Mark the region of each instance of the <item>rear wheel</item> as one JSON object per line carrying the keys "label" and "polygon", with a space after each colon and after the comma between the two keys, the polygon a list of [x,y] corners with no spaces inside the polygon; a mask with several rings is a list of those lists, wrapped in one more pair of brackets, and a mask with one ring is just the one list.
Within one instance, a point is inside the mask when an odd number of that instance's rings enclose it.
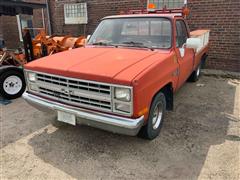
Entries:
{"label": "rear wheel", "polygon": [[159,134],[161,129],[164,118],[165,113],[166,109],[166,100],[165,95],[161,92],[160,91],[155,97],[152,103],[149,114],[149,118],[147,124],[144,126],[142,128],[139,133],[139,136],[146,139],[152,140],[156,138]]}
{"label": "rear wheel", "polygon": [[201,63],[200,63],[197,68],[191,75],[188,80],[190,82],[197,82],[198,81],[201,74]]}
{"label": "rear wheel", "polygon": [[23,74],[20,72],[12,70],[11,70],[3,73],[0,77],[0,95],[7,99],[14,99],[20,97],[25,90],[26,86]]}

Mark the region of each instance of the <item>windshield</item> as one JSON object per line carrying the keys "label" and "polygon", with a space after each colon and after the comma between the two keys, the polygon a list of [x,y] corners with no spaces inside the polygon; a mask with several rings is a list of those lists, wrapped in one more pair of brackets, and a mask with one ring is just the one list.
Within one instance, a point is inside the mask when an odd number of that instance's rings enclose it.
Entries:
{"label": "windshield", "polygon": [[172,32],[171,23],[167,18],[120,18],[118,19],[106,19],[101,22],[92,36],[89,41],[87,45],[111,46],[120,46],[150,48],[157,48],[166,49],[171,47]]}

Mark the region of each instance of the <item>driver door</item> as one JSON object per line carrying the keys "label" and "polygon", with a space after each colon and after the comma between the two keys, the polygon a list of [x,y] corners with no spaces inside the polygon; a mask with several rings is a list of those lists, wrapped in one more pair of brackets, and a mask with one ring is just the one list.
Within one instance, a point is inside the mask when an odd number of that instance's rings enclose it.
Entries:
{"label": "driver door", "polygon": [[176,53],[179,65],[179,73],[178,88],[183,85],[183,84],[188,78],[192,72],[194,63],[194,53],[193,49],[191,49],[185,48],[185,44],[189,36],[185,22],[181,19],[177,19],[175,23],[176,23]]}

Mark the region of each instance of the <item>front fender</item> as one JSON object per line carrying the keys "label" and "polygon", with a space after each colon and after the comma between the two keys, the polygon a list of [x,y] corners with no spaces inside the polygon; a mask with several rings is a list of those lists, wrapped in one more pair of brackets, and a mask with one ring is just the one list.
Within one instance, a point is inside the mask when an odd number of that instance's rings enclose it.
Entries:
{"label": "front fender", "polygon": [[137,117],[144,114],[145,120],[147,120],[152,101],[156,94],[164,87],[168,84],[171,83],[174,92],[176,88],[178,80],[178,74],[174,73],[179,67],[178,63],[176,62],[174,58],[174,53],[173,55],[166,59],[155,64],[143,74],[138,78],[135,80],[134,87],[134,116]]}
{"label": "front fender", "polygon": [[10,65],[5,65],[7,66],[3,65],[5,66],[0,66],[0,75],[4,73],[5,72],[12,70],[18,71],[19,72],[23,74],[23,68]]}

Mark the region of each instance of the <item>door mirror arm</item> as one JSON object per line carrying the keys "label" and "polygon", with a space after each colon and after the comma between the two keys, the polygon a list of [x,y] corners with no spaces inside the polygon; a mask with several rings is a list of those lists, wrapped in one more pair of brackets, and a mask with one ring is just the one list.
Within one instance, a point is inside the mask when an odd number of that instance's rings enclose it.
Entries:
{"label": "door mirror arm", "polygon": [[91,37],[91,35],[88,35],[86,39],[87,39],[87,43]]}
{"label": "door mirror arm", "polygon": [[182,48],[184,48],[185,50],[186,46],[186,44],[185,42],[182,46]]}

